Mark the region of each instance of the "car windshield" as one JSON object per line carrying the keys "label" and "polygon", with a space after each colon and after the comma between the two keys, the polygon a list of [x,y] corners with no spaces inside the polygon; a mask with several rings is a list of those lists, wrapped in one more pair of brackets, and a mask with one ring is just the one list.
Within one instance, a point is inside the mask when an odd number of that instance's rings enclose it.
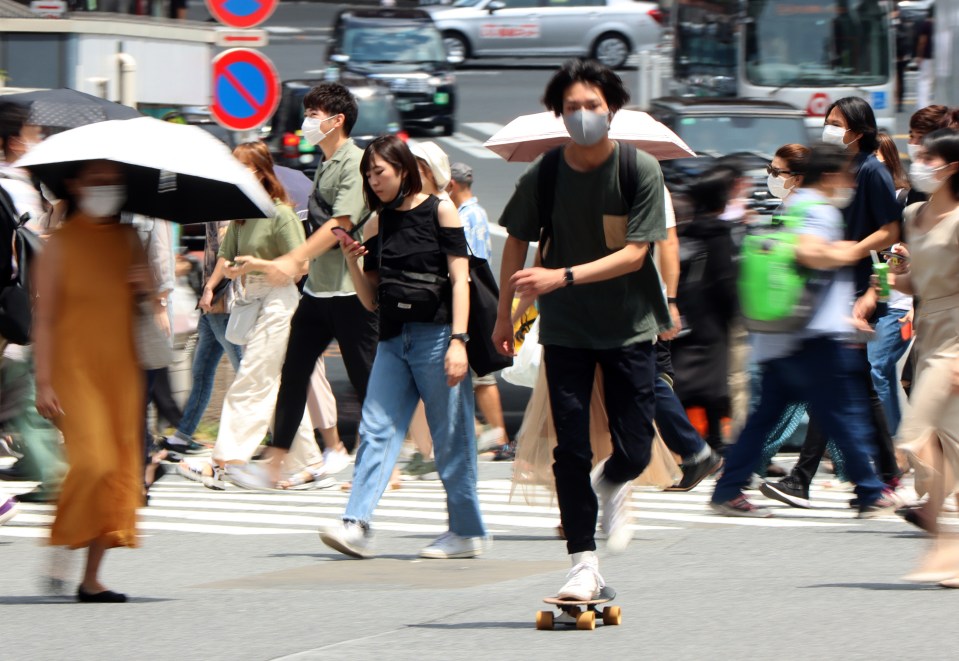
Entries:
{"label": "car windshield", "polygon": [[738,152],[749,151],[771,157],[783,145],[793,143],[806,144],[810,141],[803,119],[796,117],[727,116],[681,117],[675,128],[680,137],[696,152],[717,156]]}
{"label": "car windshield", "polygon": [[749,82],[758,85],[779,87],[819,85],[878,85],[889,81],[890,65],[887,12],[880,0],[858,0],[854,3],[844,0],[773,0],[766,2],[748,2],[749,19],[746,24],[746,71]]}
{"label": "car windshield", "polygon": [[359,24],[344,31],[342,52],[349,56],[351,62],[361,63],[368,62],[410,63],[417,62],[434,62],[445,61],[446,55],[439,32],[423,24],[382,25],[370,24]]}

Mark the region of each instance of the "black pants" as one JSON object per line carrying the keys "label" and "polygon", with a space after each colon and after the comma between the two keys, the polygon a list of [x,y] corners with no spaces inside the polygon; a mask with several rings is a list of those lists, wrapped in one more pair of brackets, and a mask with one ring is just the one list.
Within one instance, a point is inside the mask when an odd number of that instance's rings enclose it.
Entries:
{"label": "black pants", "polygon": [[285,449],[290,449],[306,407],[310,378],[317,361],[333,340],[337,339],[348,376],[361,402],[365,397],[377,341],[377,316],[365,309],[356,295],[319,298],[304,294],[291,321],[291,328],[276,406],[273,445]]}
{"label": "black pants", "polygon": [[168,425],[174,428],[178,428],[183,417],[183,413],[173,396],[168,367],[153,371],[154,375],[152,389],[148,394],[148,401],[152,401],[156,407],[158,416],[167,421]]}
{"label": "black pants", "polygon": [[552,415],[557,437],[553,467],[561,516],[569,554],[597,549],[594,538],[598,511],[597,499],[590,482],[592,459],[589,431],[589,410],[596,365],[602,368],[604,391],[613,449],[603,473],[611,483],[632,482],[649,464],[653,436],[655,355],[652,343],[643,342],[616,349],[595,350],[550,346],[544,348],[544,361]]}
{"label": "black pants", "polygon": [[[897,463],[893,441],[889,431],[886,415],[881,400],[875,390],[866,360],[867,371],[862,375],[867,385],[870,401],[876,446],[874,454],[876,458],[876,471],[882,481],[887,483],[900,476],[901,472]],[[824,455],[828,439],[822,434],[814,418],[811,418],[797,464],[792,471],[792,475],[799,480],[808,489]]]}

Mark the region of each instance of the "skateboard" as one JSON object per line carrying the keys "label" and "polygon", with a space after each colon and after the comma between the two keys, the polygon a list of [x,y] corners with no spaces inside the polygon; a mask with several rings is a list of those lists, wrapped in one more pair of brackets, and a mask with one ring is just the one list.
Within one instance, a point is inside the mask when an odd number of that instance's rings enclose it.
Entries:
{"label": "skateboard", "polygon": [[600,611],[597,606],[615,599],[616,593],[613,588],[606,586],[601,591],[597,599],[581,601],[548,597],[543,599],[544,603],[557,606],[560,612],[554,615],[553,611],[538,611],[536,618],[536,629],[541,630],[552,630],[555,624],[574,625],[581,630],[591,630],[595,629],[597,613],[599,614],[604,625],[620,625],[622,619],[620,606],[606,606]]}

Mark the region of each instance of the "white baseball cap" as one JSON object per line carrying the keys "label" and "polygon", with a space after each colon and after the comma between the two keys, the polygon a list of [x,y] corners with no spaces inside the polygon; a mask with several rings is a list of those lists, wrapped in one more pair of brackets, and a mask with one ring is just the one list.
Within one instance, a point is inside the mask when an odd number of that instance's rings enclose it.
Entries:
{"label": "white baseball cap", "polygon": [[451,178],[451,173],[449,157],[437,144],[431,141],[417,142],[410,145],[410,149],[415,157],[424,161],[428,164],[439,191],[445,190],[449,183]]}

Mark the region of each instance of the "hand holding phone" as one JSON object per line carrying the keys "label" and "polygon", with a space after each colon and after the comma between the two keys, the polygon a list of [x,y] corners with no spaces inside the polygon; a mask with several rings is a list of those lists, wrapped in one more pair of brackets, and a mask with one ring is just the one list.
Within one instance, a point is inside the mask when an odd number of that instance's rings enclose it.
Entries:
{"label": "hand holding phone", "polygon": [[338,226],[335,226],[331,228],[332,233],[339,239],[341,245],[348,246],[356,242],[354,238],[343,228]]}

